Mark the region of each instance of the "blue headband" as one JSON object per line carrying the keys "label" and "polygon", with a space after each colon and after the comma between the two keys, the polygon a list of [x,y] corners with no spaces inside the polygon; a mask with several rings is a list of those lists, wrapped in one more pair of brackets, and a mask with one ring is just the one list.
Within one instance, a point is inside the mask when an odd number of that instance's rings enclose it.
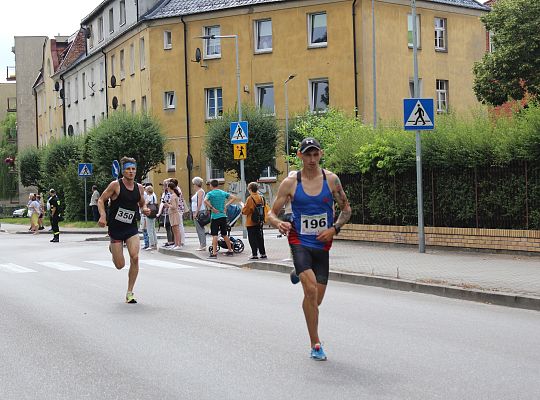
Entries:
{"label": "blue headband", "polygon": [[136,168],[136,163],[130,162],[125,162],[127,163],[123,164],[123,170],[124,172],[127,168],[132,167]]}

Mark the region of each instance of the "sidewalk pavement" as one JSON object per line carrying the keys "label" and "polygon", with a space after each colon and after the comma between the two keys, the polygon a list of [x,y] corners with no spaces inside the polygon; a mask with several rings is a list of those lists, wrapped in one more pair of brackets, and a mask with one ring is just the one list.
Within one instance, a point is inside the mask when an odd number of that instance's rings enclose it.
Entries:
{"label": "sidewalk pavement", "polygon": [[[540,310],[540,257],[523,255],[480,253],[453,249],[427,248],[424,254],[418,253],[417,247],[397,245],[374,244],[356,241],[334,240],[330,255],[330,279],[353,283],[384,287],[401,290],[412,291],[509,306]],[[247,238],[243,239],[241,230],[233,230],[232,235],[243,240],[245,247],[244,252],[227,258],[222,249],[217,261],[243,268],[263,269],[288,273],[292,268],[287,238],[279,235],[277,230],[265,228],[265,244],[268,260],[249,260],[251,253]],[[160,247],[159,252],[168,255],[206,259],[209,253],[196,251],[199,246],[197,236],[193,227],[186,227],[186,244],[182,250],[171,250]],[[86,240],[106,240],[104,228],[81,229],[67,229],[65,232],[93,235]],[[10,232],[18,231],[15,225],[2,225],[2,228]],[[158,233],[159,244],[164,243],[165,233],[163,229]],[[207,245],[211,245],[211,237],[207,235]]]}

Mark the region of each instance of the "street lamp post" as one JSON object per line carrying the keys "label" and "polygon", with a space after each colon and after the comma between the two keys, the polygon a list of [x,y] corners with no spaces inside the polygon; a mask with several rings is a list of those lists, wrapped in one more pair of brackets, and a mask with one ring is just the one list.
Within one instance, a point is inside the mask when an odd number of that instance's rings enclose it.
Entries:
{"label": "street lamp post", "polygon": [[[242,121],[241,89],[240,76],[239,51],[238,36],[239,35],[236,34],[232,35],[209,35],[199,36],[199,38],[207,40],[210,39],[235,39],[236,61],[236,69],[237,91],[238,122]],[[240,172],[241,198],[244,203],[246,199],[245,197],[246,187],[244,165],[244,161],[242,158],[240,161]],[[245,216],[242,216],[244,228],[243,231],[243,237],[246,238],[247,236],[247,232],[245,228]]]}
{"label": "street lamp post", "polygon": [[286,167],[287,175],[288,177],[290,165],[289,160],[289,121],[288,98],[288,93],[287,86],[288,82],[295,78],[296,76],[297,75],[293,74],[286,79],[284,83],[285,99],[285,124],[286,146]]}

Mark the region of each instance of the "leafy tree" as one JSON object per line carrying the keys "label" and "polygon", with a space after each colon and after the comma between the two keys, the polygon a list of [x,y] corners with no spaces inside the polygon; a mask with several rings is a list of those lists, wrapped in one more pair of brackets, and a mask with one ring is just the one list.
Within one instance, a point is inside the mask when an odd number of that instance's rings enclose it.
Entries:
{"label": "leafy tree", "polygon": [[15,138],[14,134],[16,125],[16,113],[8,113],[3,121],[0,121],[0,198],[8,198],[13,196],[17,190],[17,176],[14,172],[14,167],[17,156],[17,149],[15,143]]}
{"label": "leafy tree", "polygon": [[510,99],[521,100],[528,93],[533,96],[537,96],[540,92],[540,34],[540,2],[536,0],[498,0],[495,4],[492,11],[482,18],[487,30],[493,32],[494,52],[485,54],[482,61],[475,63],[474,68],[475,79],[473,88],[477,97],[481,102],[499,106]]}
{"label": "leafy tree", "polygon": [[[246,182],[257,181],[265,167],[274,164],[279,128],[275,118],[265,114],[264,110],[258,109],[251,106],[243,106],[243,119],[249,122],[249,141],[247,145],[247,157],[244,162],[244,169]],[[207,135],[205,151],[215,167],[223,169],[228,172],[234,172],[240,177],[240,162],[234,159],[233,150],[230,140],[230,123],[238,120],[238,114],[234,111],[228,111],[220,118],[209,123],[207,127]],[[279,172],[273,167],[275,173]]]}
{"label": "leafy tree", "polygon": [[19,153],[17,160],[21,184],[26,187],[33,186],[37,187],[40,192],[44,190],[43,179],[41,172],[41,167],[42,151],[37,148],[27,148]]}
{"label": "leafy tree", "polygon": [[116,112],[111,115],[90,132],[85,139],[84,158],[94,163],[94,173],[101,177],[110,176],[112,160],[120,160],[124,156],[136,158],[137,163],[137,173],[135,179],[139,181],[144,180],[149,172],[164,161],[164,149],[165,139],[157,119],[148,114],[131,115],[126,113]]}

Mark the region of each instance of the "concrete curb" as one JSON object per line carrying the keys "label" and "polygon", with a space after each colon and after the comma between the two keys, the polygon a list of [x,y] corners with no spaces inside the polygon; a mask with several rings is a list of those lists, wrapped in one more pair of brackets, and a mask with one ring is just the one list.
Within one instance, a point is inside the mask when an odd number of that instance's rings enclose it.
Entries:
{"label": "concrete curb", "polygon": [[[444,297],[510,307],[540,311],[540,297],[526,296],[519,294],[494,292],[450,286],[431,284],[387,277],[358,274],[334,271],[330,271],[329,280],[383,288],[404,291],[414,292]],[[293,270],[291,266],[283,264],[267,262],[247,262],[240,265],[220,260],[219,263],[235,266],[239,268],[244,268],[285,273],[289,274]],[[176,250],[172,250],[160,248],[158,252],[167,255],[206,260],[206,259],[188,251]]]}

